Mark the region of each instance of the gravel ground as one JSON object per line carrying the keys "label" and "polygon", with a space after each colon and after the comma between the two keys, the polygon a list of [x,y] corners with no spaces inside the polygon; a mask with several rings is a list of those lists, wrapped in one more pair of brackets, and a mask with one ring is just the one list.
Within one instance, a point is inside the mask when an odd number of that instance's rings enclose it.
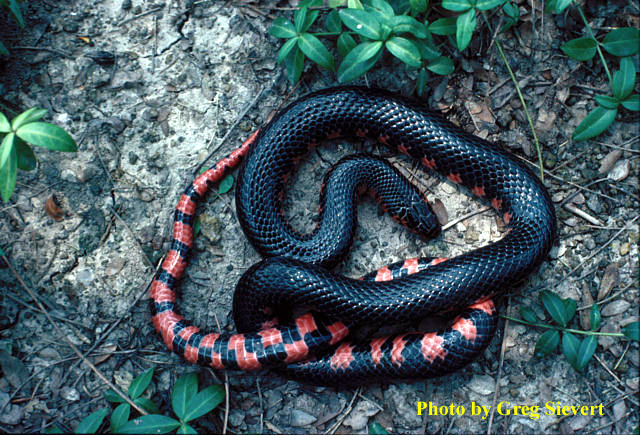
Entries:
{"label": "gravel ground", "polygon": [[[12,21],[0,31],[0,38],[12,51],[12,57],[0,60],[0,109],[7,115],[35,105],[49,110],[48,120],[68,130],[80,145],[73,156],[37,149],[38,170],[19,173],[16,194],[0,208],[0,244],[16,274],[0,261],[1,335],[0,430],[10,433],[39,431],[55,424],[69,432],[87,414],[108,404],[102,396],[108,387],[86,364],[80,363],[60,332],[84,353],[96,346],[90,359],[107,379],[126,390],[133,377],[152,366],[157,366],[151,390],[162,411],[169,415],[171,385],[180,374],[198,370],[201,385],[228,382],[229,402],[197,422],[198,430],[237,433],[365,432],[372,421],[396,433],[630,433],[638,424],[639,344],[601,336],[595,358],[580,375],[558,352],[544,358],[534,356],[535,343],[542,331],[505,321],[484,356],[455,374],[439,379],[339,391],[298,384],[268,372],[226,374],[192,366],[167,351],[151,325],[147,293],[156,265],[169,247],[172,213],[180,193],[191,180],[197,167],[211,153],[210,165],[236,147],[286,99],[335,84],[334,75],[308,66],[300,86],[293,90],[274,58],[280,43],[266,34],[273,17],[290,11],[272,8],[278,2],[145,2],[134,0],[73,1],[64,3],[32,2],[25,5],[28,26],[22,31]],[[578,327],[586,328],[584,307],[601,300],[603,332],[615,332],[638,318],[638,181],[640,148],[637,118],[624,113],[606,134],[578,145],[570,140],[572,130],[593,106],[592,97],[608,87],[600,63],[578,64],[561,55],[559,44],[579,33],[581,26],[573,13],[555,16],[531,14],[531,3],[521,2],[522,22],[501,40],[531,109],[543,149],[546,182],[559,215],[559,241],[548,260],[519,289],[501,300],[501,312],[518,318],[520,306],[532,306],[542,316],[538,297],[544,289],[578,301]],[[454,75],[433,78],[426,102],[466,130],[507,147],[526,161],[537,161],[524,113],[504,65],[486,45],[491,41],[478,37],[464,58],[457,55]],[[239,276],[259,259],[238,225],[232,193],[210,198],[201,208],[201,231],[182,286],[181,311],[198,326],[232,331],[231,297]],[[393,261],[418,255],[454,256],[502,237],[505,225],[489,210],[457,222],[426,247],[367,200],[359,206],[359,229],[353,251],[337,271],[355,277]],[[320,183],[331,163],[356,149],[379,150],[375,144],[331,142],[303,161],[288,194],[286,212],[296,229],[313,229]],[[413,167],[410,161],[396,156],[392,160],[410,174],[431,201],[441,201],[451,222],[484,207],[455,185]],[[603,416],[471,415],[471,405],[486,406],[505,401],[515,405],[594,405],[603,404]],[[416,77],[389,57],[380,68],[367,76],[368,83],[408,95]],[[595,26],[638,26],[638,5],[615,2],[587,10]],[[465,415],[416,415],[418,401],[466,407]],[[17,278],[36,293],[60,330],[55,330]],[[46,202],[53,194],[65,215],[58,222],[46,213]],[[113,65],[100,61],[100,50],[116,55]]]}

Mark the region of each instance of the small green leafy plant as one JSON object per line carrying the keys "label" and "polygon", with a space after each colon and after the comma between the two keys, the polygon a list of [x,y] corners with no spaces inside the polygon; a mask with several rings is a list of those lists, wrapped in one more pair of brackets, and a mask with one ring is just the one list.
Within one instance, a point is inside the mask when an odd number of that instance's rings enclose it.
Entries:
{"label": "small green leafy plant", "polygon": [[[25,28],[25,23],[17,0],[0,0],[0,5],[8,9],[10,13],[21,28]],[[10,55],[9,51],[5,45],[0,41],[0,54],[6,56]]]}
{"label": "small green leafy plant", "polygon": [[[571,0],[552,0],[545,5],[547,12],[561,13],[569,6],[573,4],[583,20],[588,36],[570,40],[561,46],[562,51],[571,58],[578,61],[590,61],[597,53],[608,77],[612,95],[596,95],[595,99],[598,104],[577,127],[572,136],[574,141],[580,141],[592,138],[604,132],[614,121],[620,106],[631,111],[640,111],[640,95],[633,92],[636,84],[636,69],[631,57],[637,55],[640,49],[640,30],[636,28],[618,28],[610,31],[599,41],[595,36],[580,6]],[[602,50],[619,59],[619,70],[611,74]]]}
{"label": "small green leafy plant", "polygon": [[35,169],[36,165],[36,160],[33,150],[28,144],[39,146],[59,151],[72,152],[77,151],[76,143],[66,131],[55,125],[38,121],[48,112],[44,109],[32,108],[16,116],[10,123],[4,114],[0,112],[0,137],[2,137],[0,148],[0,193],[4,202],[8,202],[15,188],[17,176],[17,169],[28,171]]}
{"label": "small green leafy plant", "polygon": [[[561,343],[561,350],[567,360],[576,371],[583,372],[588,363],[594,355],[598,342],[598,336],[607,336],[618,337],[629,340],[640,341],[640,322],[633,322],[624,327],[620,333],[599,332],[601,321],[600,309],[597,303],[592,304],[589,314],[590,331],[568,328],[575,315],[577,308],[577,302],[571,298],[563,299],[553,292],[547,291],[541,293],[541,301],[545,311],[551,318],[551,323],[542,323],[533,309],[525,306],[520,307],[521,319],[505,316],[504,317],[513,321],[531,326],[548,329],[539,338],[535,347],[535,354],[545,356],[554,352]],[[575,335],[585,335],[584,339],[580,339]]]}
{"label": "small green leafy plant", "polygon": [[[150,433],[168,433],[177,429],[178,434],[196,434],[195,429],[188,423],[205,415],[213,410],[221,403],[225,396],[224,389],[218,385],[211,385],[198,392],[198,382],[196,374],[192,373],[181,376],[174,385],[171,397],[172,409],[178,419],[160,414],[160,410],[154,402],[142,395],[149,385],[153,377],[154,367],[139,375],[133,380],[128,390],[128,396],[137,405],[150,414],[140,416],[130,419],[131,405],[125,402],[123,398],[111,390],[105,394],[105,398],[112,403],[118,403],[111,415],[109,427],[111,433],[145,434]],[[109,411],[107,407],[94,412],[83,419],[77,427],[75,433],[96,433],[102,424]],[[55,426],[48,433],[64,433]]]}

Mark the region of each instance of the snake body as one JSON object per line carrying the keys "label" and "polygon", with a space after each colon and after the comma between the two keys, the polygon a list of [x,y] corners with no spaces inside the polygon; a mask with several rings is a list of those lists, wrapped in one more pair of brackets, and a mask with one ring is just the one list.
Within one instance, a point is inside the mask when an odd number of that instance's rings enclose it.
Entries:
{"label": "snake body", "polygon": [[[151,292],[154,324],[169,348],[193,362],[220,368],[250,370],[273,366],[295,378],[319,384],[348,385],[399,379],[433,377],[448,374],[468,364],[489,344],[497,326],[497,314],[491,298],[529,275],[545,258],[556,236],[556,218],[549,194],[534,173],[497,146],[465,132],[414,101],[377,90],[355,87],[338,87],[312,93],[289,105],[247,142],[194,180],[181,196],[174,217],[174,242],[153,282]],[[453,258],[409,259],[383,268],[358,280],[336,275],[328,271],[346,256],[355,234],[356,218],[355,197],[364,190],[373,194],[396,220],[426,239],[440,232],[435,216],[423,195],[383,159],[368,155],[351,156],[336,164],[325,178],[321,192],[319,224],[311,234],[300,235],[288,225],[282,213],[283,193],[289,176],[299,159],[311,148],[329,137],[369,137],[405,154],[490,202],[507,224],[507,233],[501,240]],[[238,334],[203,333],[176,312],[176,285],[185,268],[187,255],[192,245],[195,209],[205,192],[244,159],[237,184],[236,205],[239,221],[251,245],[265,258],[245,272],[237,285],[233,307]],[[434,332],[412,332],[390,337],[379,337],[356,343],[342,341],[352,329],[364,326],[417,321],[425,316],[446,313],[453,319],[448,327]],[[294,319],[291,313],[295,306],[310,310]]]}

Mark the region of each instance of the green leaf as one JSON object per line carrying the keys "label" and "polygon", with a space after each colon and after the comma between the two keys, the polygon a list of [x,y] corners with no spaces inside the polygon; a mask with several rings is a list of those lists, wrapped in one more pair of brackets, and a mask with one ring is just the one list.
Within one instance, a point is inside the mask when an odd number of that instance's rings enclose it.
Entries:
{"label": "green leaf", "polygon": [[478,9],[482,11],[485,11],[494,8],[503,4],[506,0],[477,0],[474,6]]}
{"label": "green leaf", "polygon": [[342,22],[340,18],[337,10],[332,10],[326,17],[325,25],[326,29],[330,32],[338,33],[342,31]]}
{"label": "green leaf", "polygon": [[24,125],[41,119],[47,112],[47,110],[34,107],[29,109],[15,117],[12,121],[11,126],[13,130],[17,130]]}
{"label": "green leaf", "polygon": [[640,111],[640,95],[638,94],[632,94],[623,101],[621,102],[622,106],[629,110],[634,111]]}
{"label": "green leaf", "polygon": [[427,0],[410,0],[410,5],[413,12],[415,15],[425,12],[427,9]]}
{"label": "green leaf", "polygon": [[562,351],[571,366],[578,370],[577,360],[580,347],[581,344],[579,339],[569,332],[564,332],[562,339]]}
{"label": "green leaf", "polygon": [[607,95],[596,95],[594,98],[597,103],[601,106],[607,109],[615,109],[619,106],[620,102],[615,98]]}
{"label": "green leaf", "polygon": [[8,120],[5,115],[1,112],[0,113],[0,133],[7,133],[11,132],[11,126]]}
{"label": "green leaf", "polygon": [[298,3],[298,8],[302,8],[317,7],[322,6],[323,1],[321,0],[303,0]]}
{"label": "green leaf", "polygon": [[313,23],[317,18],[319,14],[320,10],[315,10],[309,11],[306,7],[298,10],[294,15],[294,20],[298,33],[306,32]]}
{"label": "green leaf", "polygon": [[154,371],[154,367],[150,368],[135,378],[131,383],[128,389],[128,393],[131,399],[135,399],[142,395],[149,385],[152,379]]}
{"label": "green leaf", "polygon": [[346,0],[329,0],[329,7],[332,8],[336,8],[343,5],[345,2],[346,4]]}
{"label": "green leaf", "polygon": [[319,65],[331,71],[335,71],[335,66],[333,57],[329,51],[316,36],[309,33],[303,33],[298,40],[298,46],[307,57]]}
{"label": "green leaf", "polygon": [[350,9],[358,9],[363,10],[364,8],[360,0],[347,0],[347,7]]}
{"label": "green leaf", "polygon": [[102,423],[108,412],[108,408],[103,408],[99,410],[92,413],[83,419],[78,425],[75,431],[76,434],[91,434],[96,433],[98,429]]}
{"label": "green leaf", "polygon": [[535,354],[544,356],[549,354],[553,352],[557,347],[560,341],[560,335],[558,331],[554,330],[547,330],[540,336],[536,344],[535,349]]}
{"label": "green leaf", "polygon": [[422,96],[427,86],[428,73],[425,68],[421,68],[418,77],[416,84],[416,92],[418,96]]}
{"label": "green leaf", "polygon": [[441,55],[441,51],[437,48],[433,42],[431,35],[430,34],[427,38],[422,41],[418,42],[418,45],[422,59],[430,62],[438,59]]}
{"label": "green leaf", "polygon": [[551,316],[553,320],[561,326],[566,327],[569,319],[567,319],[566,314],[565,304],[561,298],[554,293],[548,291],[544,291],[541,295],[541,299],[546,310]]}
{"label": "green leaf", "polygon": [[369,0],[368,5],[371,9],[379,11],[383,15],[389,18],[394,17],[395,13],[391,5],[385,0]]}
{"label": "green leaf", "polygon": [[197,434],[197,431],[191,426],[185,423],[178,428],[177,433],[180,434]]}
{"label": "green leaf", "polygon": [[606,51],[613,55],[621,57],[631,56],[639,52],[640,40],[640,30],[637,28],[620,28],[613,30],[606,35],[601,44]]}
{"label": "green leaf", "polygon": [[382,48],[384,42],[380,41],[373,41],[369,42],[364,42],[358,45],[354,50],[354,58],[349,60],[349,61],[357,63],[363,62],[370,59],[378,54]]}
{"label": "green leaf", "polygon": [[474,30],[476,26],[476,13],[475,9],[471,9],[466,12],[458,16],[456,23],[456,39],[457,45],[459,50],[462,51],[467,48],[471,40],[472,35]]}
{"label": "green leaf", "polygon": [[189,401],[186,407],[186,413],[182,421],[187,422],[196,419],[208,413],[214,409],[224,400],[225,394],[224,388],[219,385],[211,385],[201,391]]}
{"label": "green leaf", "polygon": [[557,13],[555,14],[562,13],[572,2],[572,0],[547,0],[545,7],[545,12],[548,13]]}
{"label": "green leaf", "polygon": [[2,248],[0,248],[0,256],[5,256],[6,258],[6,254]]}
{"label": "green leaf", "polygon": [[518,22],[520,16],[520,12],[518,6],[510,2],[506,2],[502,7],[502,9],[506,17],[506,23],[502,26],[501,31],[502,32],[506,31]]}
{"label": "green leaf", "polygon": [[7,203],[15,189],[17,177],[17,155],[14,143],[15,133],[9,133],[4,138],[0,147],[0,194],[4,202]]}
{"label": "green leaf", "polygon": [[78,150],[75,142],[71,136],[63,129],[56,125],[40,122],[31,122],[17,129],[16,134],[22,139],[31,144],[54,150],[68,152],[74,152]]}
{"label": "green leaf", "polygon": [[563,301],[565,309],[565,315],[566,323],[568,324],[573,318],[575,314],[577,307],[576,301],[570,298],[567,298],[563,300]]}
{"label": "green leaf", "polygon": [[627,325],[622,329],[622,333],[630,340],[635,341],[640,341],[640,322],[635,321]]}
{"label": "green leaf", "polygon": [[25,23],[18,2],[15,0],[9,0],[9,8],[12,14],[21,28],[25,28]]}
{"label": "green leaf", "polygon": [[366,61],[358,63],[353,63],[352,61],[358,54],[354,49],[344,58],[338,69],[337,76],[339,81],[343,83],[350,81],[365,74],[370,69],[371,69],[382,55],[382,51],[372,58]]}
{"label": "green leaf", "polygon": [[595,137],[607,129],[613,122],[617,113],[617,109],[608,109],[598,106],[592,111],[591,111],[577,127],[572,136],[573,140],[577,142]]}
{"label": "green leaf", "polygon": [[529,307],[524,306],[520,306],[519,308],[520,312],[521,315],[524,320],[531,323],[538,323],[539,319],[534,310]]}
{"label": "green leaf", "polygon": [[11,152],[15,149],[15,142],[16,138],[15,133],[9,133],[4,137],[2,142],[0,145],[0,167],[6,166],[5,165],[11,156]]}
{"label": "green leaf", "polygon": [[591,307],[590,311],[590,315],[589,320],[590,318],[591,331],[597,331],[599,328],[601,324],[601,314],[600,309],[597,303],[594,303]]}
{"label": "green leaf", "polygon": [[582,372],[588,363],[591,359],[597,347],[598,341],[597,337],[593,335],[590,335],[583,339],[580,345],[577,355],[576,362],[576,366],[578,371]]}
{"label": "green leaf", "polygon": [[10,52],[9,51],[4,44],[0,40],[0,54],[5,56],[8,57],[10,56]]}
{"label": "green leaf", "polygon": [[346,26],[360,35],[370,39],[378,40],[381,35],[381,28],[379,22],[376,20],[374,15],[366,11],[357,9],[341,9],[339,12],[340,17]]}
{"label": "green leaf", "polygon": [[131,406],[127,403],[122,403],[116,407],[111,416],[110,421],[110,429],[112,433],[117,433],[120,427],[128,421],[130,414]]}
{"label": "green leaf", "polygon": [[107,401],[114,403],[121,403],[125,402],[125,400],[113,390],[109,390],[105,392],[104,396]]}
{"label": "green leaf", "polygon": [[150,433],[158,434],[167,433],[179,427],[181,423],[172,418],[163,415],[149,414],[129,421],[120,427],[119,433],[138,434],[152,434]]}
{"label": "green leaf", "polygon": [[592,59],[595,55],[597,50],[597,41],[590,37],[585,37],[581,38],[576,38],[565,43],[561,46],[561,50],[568,56],[573,59],[580,61],[584,61]]}
{"label": "green leaf", "polygon": [[44,434],[65,434],[66,432],[61,429],[57,424],[53,424],[55,425],[45,428],[43,431]]}
{"label": "green leaf", "polygon": [[15,136],[14,143],[16,149],[17,157],[17,167],[22,170],[29,171],[35,169],[36,165],[36,158],[31,147],[21,139]]}
{"label": "green leaf", "polygon": [[442,7],[449,10],[454,11],[466,11],[471,8],[472,8],[473,4],[468,0],[442,0]]}
{"label": "green leaf", "polygon": [[631,94],[635,86],[636,76],[636,69],[630,57],[623,57],[620,62],[620,70],[615,72],[613,77],[612,88],[615,98],[619,101],[623,100]]}
{"label": "green leaf", "polygon": [[394,36],[385,42],[385,47],[395,56],[407,65],[414,67],[421,67],[421,59],[419,49],[413,41],[402,37]]}
{"label": "green leaf", "polygon": [[288,40],[283,44],[278,53],[277,60],[278,63],[282,63],[285,59],[297,45],[297,44],[299,37],[295,37]]}
{"label": "green leaf", "polygon": [[382,426],[376,422],[372,422],[369,426],[369,434],[374,435],[385,435],[390,433]]}
{"label": "green leaf", "polygon": [[187,403],[198,393],[198,381],[195,373],[190,373],[180,377],[174,385],[171,397],[173,411],[178,416],[180,420],[185,421],[185,416],[187,412]]}
{"label": "green leaf", "polygon": [[293,38],[297,36],[296,28],[290,21],[283,17],[277,17],[269,30],[269,34],[275,37],[280,38],[287,38],[285,39]]}
{"label": "green leaf", "polygon": [[348,53],[356,47],[357,43],[349,33],[342,33],[339,37],[337,41],[337,47],[340,54],[343,57],[347,56]]}
{"label": "green leaf", "polygon": [[391,17],[390,23],[392,30],[395,34],[402,33],[410,33],[417,38],[421,39],[426,38],[428,34],[427,30],[423,24],[414,18],[406,15],[402,15],[398,16]]}
{"label": "green leaf", "polygon": [[304,55],[300,49],[296,48],[290,52],[288,56],[285,57],[285,65],[290,80],[292,84],[298,83],[304,66]]}
{"label": "green leaf", "polygon": [[141,396],[132,401],[137,405],[146,411],[152,414],[157,414],[161,413],[157,405],[150,399],[146,397]]}
{"label": "green leaf", "polygon": [[429,31],[434,34],[439,35],[445,36],[452,35],[456,33],[456,17],[447,17],[438,19],[429,25]]}
{"label": "green leaf", "polygon": [[453,61],[449,58],[445,56],[440,56],[440,57],[431,62],[427,65],[427,69],[437,74],[442,75],[447,75],[451,74],[454,70],[454,66]]}

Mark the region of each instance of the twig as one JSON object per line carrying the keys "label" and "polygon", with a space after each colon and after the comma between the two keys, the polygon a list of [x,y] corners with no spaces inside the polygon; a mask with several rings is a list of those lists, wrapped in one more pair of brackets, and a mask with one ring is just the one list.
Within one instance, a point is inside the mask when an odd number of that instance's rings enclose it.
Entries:
{"label": "twig", "polygon": [[226,141],[230,135],[240,122],[253,107],[257,102],[262,95],[265,89],[263,86],[258,93],[254,98],[251,103],[247,106],[237,118],[233,125],[231,126],[223,137],[218,144],[200,164],[196,167],[194,171],[194,175],[197,175],[200,170],[204,165],[220,148]]}
{"label": "twig", "polygon": [[354,402],[360,393],[362,388],[359,386],[349,403],[346,410],[344,412],[337,420],[329,429],[325,434],[330,434],[330,435],[334,434],[341,425],[344,420],[348,416],[351,411],[353,407]]}
{"label": "twig", "polygon": [[[85,354],[86,357],[101,344],[119,324],[126,316],[122,315],[108,327],[106,331],[96,340]],[[125,313],[128,313],[148,291],[149,288],[157,271],[161,266],[164,256],[158,263],[156,270],[144,288],[136,297],[129,306]],[[63,379],[67,378],[71,372],[71,369],[79,363],[77,361],[66,373]]]}
{"label": "twig", "polygon": [[128,225],[112,206],[110,207],[113,214],[125,228],[133,240],[140,250],[143,256],[143,258],[147,264],[147,266],[153,266],[151,259],[147,255],[133,232]]}
{"label": "twig", "polygon": [[[488,423],[487,431],[487,435],[491,435],[492,431],[493,420],[498,396],[499,396],[500,386],[500,380],[502,372],[504,361],[504,356],[506,348],[506,341],[507,333],[509,325],[509,321],[510,320],[506,319],[503,331],[503,338],[501,346],[500,357],[498,372],[496,376],[495,391],[491,408],[491,412]],[[507,300],[507,311],[509,310],[510,302],[510,296]]]}
{"label": "twig", "polygon": [[48,48],[46,47],[24,46],[12,46],[11,49],[14,50],[18,50],[41,51],[47,51],[52,53],[61,55],[62,56],[68,58],[72,58],[71,54],[65,52],[57,49]]}
{"label": "twig", "polygon": [[46,310],[36,295],[24,282],[20,276],[11,264],[6,256],[1,255],[8,267],[21,285],[29,294],[39,307],[43,311],[49,322],[53,327],[58,335],[63,338],[80,359],[106,384],[142,415],[147,415],[147,412],[136,404],[114,384],[110,381],[99,371],[95,365],[84,356],[67,336],[67,335],[63,333],[50,315]]}
{"label": "twig", "polygon": [[118,27],[128,23],[142,17],[162,10],[164,8],[162,7],[158,7],[153,9],[146,11],[134,16],[124,20],[121,22],[115,25],[115,27]]}
{"label": "twig", "polygon": [[458,223],[468,219],[476,215],[481,214],[489,210],[491,210],[491,206],[485,206],[485,207],[478,209],[460,217],[442,226],[442,231],[448,230],[450,228],[454,226]]}
{"label": "twig", "polygon": [[572,204],[570,203],[566,203],[563,207],[567,210],[574,214],[595,225],[603,225],[603,223],[596,218],[587,213],[582,210],[579,209]]}
{"label": "twig", "polygon": [[[543,182],[544,180],[544,174],[543,163],[540,145],[535,128],[526,103],[517,80],[503,51],[501,45],[497,39],[494,39],[496,46],[513,82],[520,101],[531,130],[536,148],[539,164],[540,175]],[[488,28],[492,31],[492,28],[483,10],[482,15]]]}

